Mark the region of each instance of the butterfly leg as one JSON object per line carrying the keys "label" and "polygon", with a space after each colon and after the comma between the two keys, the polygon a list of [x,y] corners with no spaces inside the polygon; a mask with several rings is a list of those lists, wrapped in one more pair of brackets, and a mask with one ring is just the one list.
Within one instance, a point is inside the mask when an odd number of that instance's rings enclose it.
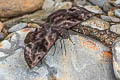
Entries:
{"label": "butterfly leg", "polygon": [[65,41],[63,39],[63,44],[65,52],[65,56],[66,56],[66,52]]}
{"label": "butterfly leg", "polygon": [[54,42],[54,49],[55,47],[53,55],[54,57],[56,50],[56,44]]}
{"label": "butterfly leg", "polygon": [[62,46],[62,37],[60,40],[61,49],[61,51],[63,47]]}

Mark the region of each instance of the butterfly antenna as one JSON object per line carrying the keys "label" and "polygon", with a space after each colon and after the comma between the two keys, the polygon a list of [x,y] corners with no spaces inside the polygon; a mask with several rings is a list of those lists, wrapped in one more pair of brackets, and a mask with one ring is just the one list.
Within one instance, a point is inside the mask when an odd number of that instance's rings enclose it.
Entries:
{"label": "butterfly antenna", "polygon": [[70,38],[68,38],[73,45],[75,45],[72,40],[70,36],[68,37]]}

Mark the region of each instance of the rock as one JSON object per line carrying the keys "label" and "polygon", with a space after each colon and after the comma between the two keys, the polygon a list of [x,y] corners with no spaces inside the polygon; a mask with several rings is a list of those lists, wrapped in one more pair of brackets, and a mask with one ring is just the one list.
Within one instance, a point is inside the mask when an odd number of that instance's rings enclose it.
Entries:
{"label": "rock", "polygon": [[77,5],[85,5],[86,4],[86,0],[76,0]]}
{"label": "rock", "polygon": [[[5,57],[8,55],[2,52],[0,52],[0,58]],[[0,77],[0,79],[1,79],[1,78]]]}
{"label": "rock", "polygon": [[81,23],[81,25],[85,26],[89,26],[93,28],[96,28],[100,30],[104,30],[109,28],[109,23],[101,19],[96,17],[93,17],[88,20]]}
{"label": "rock", "polygon": [[101,18],[106,21],[112,21],[110,18],[110,16],[102,15],[101,14]]}
{"label": "rock", "polygon": [[[108,52],[111,51],[106,47],[98,42],[92,39],[87,38],[89,37],[84,37],[80,35],[73,35],[72,34],[71,39],[74,42],[72,43],[69,39],[65,39],[66,55],[65,54],[65,48],[62,47],[62,49],[60,44],[61,44],[59,40],[55,43],[56,45],[56,49],[54,57],[53,54],[55,49],[54,46],[51,48],[47,55],[44,59],[42,64],[38,64],[35,68],[31,69],[29,69],[24,59],[24,50],[22,49],[17,49],[14,54],[8,57],[1,61],[0,62],[0,69],[1,73],[0,74],[0,79],[2,76],[2,79],[7,80],[42,80],[40,79],[47,80],[115,80],[112,67],[112,54]],[[22,37],[19,38],[23,38],[19,40],[23,41],[25,37],[26,34],[26,30],[22,30],[25,31],[25,32],[21,32],[21,29],[19,32],[17,31],[18,34],[22,33],[24,36],[24,38]],[[12,41],[14,41],[13,39]]]}
{"label": "rock", "polygon": [[53,7],[55,3],[53,0],[45,0],[43,5],[42,8],[43,10],[44,8],[44,10],[53,8]]}
{"label": "rock", "polygon": [[60,3],[56,3],[55,8],[56,9],[68,9],[72,7],[72,2],[62,2]]}
{"label": "rock", "polygon": [[8,32],[14,32],[18,30],[22,29],[27,26],[27,23],[20,23],[18,24],[17,24],[9,29]]}
{"label": "rock", "polygon": [[56,4],[57,3],[62,2],[62,0],[54,0]]}
{"label": "rock", "polygon": [[108,1],[114,5],[114,6],[119,7],[120,7],[120,0],[110,0]]}
{"label": "rock", "polygon": [[4,25],[1,21],[0,23],[0,32],[1,32],[4,26]]}
{"label": "rock", "polygon": [[43,4],[44,0],[0,0],[0,4],[1,2],[0,7],[0,17],[12,17],[20,15],[27,13],[29,13],[41,8],[42,4]]}
{"label": "rock", "polygon": [[114,12],[115,16],[120,17],[120,9],[116,9]]}
{"label": "rock", "polygon": [[112,51],[113,53],[113,65],[114,73],[116,77],[117,80],[120,80],[120,37],[119,37],[114,44]]}
{"label": "rock", "polygon": [[103,13],[101,9],[97,6],[93,6],[89,5],[90,6],[84,6],[84,8],[85,8],[91,12],[98,14],[102,14]]}
{"label": "rock", "polygon": [[89,1],[93,4],[99,6],[99,7],[103,7],[104,4],[109,2],[107,1],[109,0],[101,0],[103,1],[99,0],[87,0]]}
{"label": "rock", "polygon": [[107,16],[103,15],[101,15],[101,18],[106,21],[113,22],[120,22],[120,19],[116,17]]}
{"label": "rock", "polygon": [[11,43],[7,40],[5,40],[0,43],[0,48],[5,49],[10,49],[11,45]]}
{"label": "rock", "polygon": [[4,38],[5,34],[4,36],[4,33],[0,32],[0,40]]}
{"label": "rock", "polygon": [[110,3],[106,2],[104,2],[103,7],[102,7],[105,12],[108,12],[112,6],[111,7]]}
{"label": "rock", "polygon": [[111,31],[117,34],[120,34],[120,24],[114,24],[116,25],[112,25],[110,28],[110,32]]}
{"label": "rock", "polygon": [[111,21],[114,22],[120,22],[120,19],[116,17],[112,17],[110,16]]}

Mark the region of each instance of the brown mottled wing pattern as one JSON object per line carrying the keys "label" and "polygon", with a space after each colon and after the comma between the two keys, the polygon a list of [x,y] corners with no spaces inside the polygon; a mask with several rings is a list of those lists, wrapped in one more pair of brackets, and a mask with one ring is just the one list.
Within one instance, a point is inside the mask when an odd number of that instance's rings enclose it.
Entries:
{"label": "brown mottled wing pattern", "polygon": [[27,63],[30,68],[32,68],[36,65],[37,65],[38,62],[42,60],[47,53],[54,43],[56,41],[57,37],[56,33],[51,32],[51,30],[50,29],[46,30],[45,29],[44,27],[43,29],[33,32],[28,33],[28,34],[25,40],[25,45],[24,56]]}
{"label": "brown mottled wing pattern", "polygon": [[45,22],[50,23],[51,23],[57,26],[62,27],[68,29],[69,29],[74,26],[80,23],[81,22],[86,20],[94,15],[94,14],[83,8],[78,6],[74,7],[73,7],[67,10],[68,9],[63,9],[55,11],[55,12],[48,16],[47,21]]}

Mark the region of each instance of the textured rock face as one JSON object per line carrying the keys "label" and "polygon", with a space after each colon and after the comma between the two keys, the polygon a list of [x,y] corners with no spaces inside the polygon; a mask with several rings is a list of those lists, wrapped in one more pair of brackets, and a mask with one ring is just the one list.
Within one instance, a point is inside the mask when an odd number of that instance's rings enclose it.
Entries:
{"label": "textured rock face", "polygon": [[0,17],[10,17],[17,16],[23,14],[27,12],[27,13],[30,12],[34,11],[40,8],[41,8],[42,4],[43,4],[44,0],[0,0]]}
{"label": "textured rock face", "polygon": [[[23,46],[23,41],[25,37],[25,36],[28,32],[28,29],[24,29],[19,31],[18,31],[8,40],[11,44],[11,46],[6,49],[3,42],[0,45],[0,51],[3,55],[4,56],[0,56],[0,61],[1,59],[0,66],[0,79],[5,80],[115,80],[115,79],[112,67],[112,54],[108,52],[109,50],[109,49],[98,42],[94,40],[90,39],[87,38],[80,35],[72,35],[71,37],[72,43],[69,39],[65,39],[64,42],[64,43],[59,40],[56,43],[56,52],[55,49],[55,47],[53,46],[48,53],[48,54],[44,59],[42,64],[38,64],[35,68],[31,69],[29,69],[24,59],[24,51],[21,47],[20,49],[19,46]],[[6,55],[10,55],[8,56],[6,58]],[[61,48],[61,43],[62,43],[62,47]],[[13,46],[13,44],[17,44]],[[65,54],[65,50],[66,48],[66,52]],[[55,52],[55,54],[54,55],[54,50]],[[65,49],[64,47],[65,44]]]}
{"label": "textured rock face", "polygon": [[114,44],[112,51],[113,51],[113,66],[115,75],[117,80],[120,80],[120,37],[119,37]]}

